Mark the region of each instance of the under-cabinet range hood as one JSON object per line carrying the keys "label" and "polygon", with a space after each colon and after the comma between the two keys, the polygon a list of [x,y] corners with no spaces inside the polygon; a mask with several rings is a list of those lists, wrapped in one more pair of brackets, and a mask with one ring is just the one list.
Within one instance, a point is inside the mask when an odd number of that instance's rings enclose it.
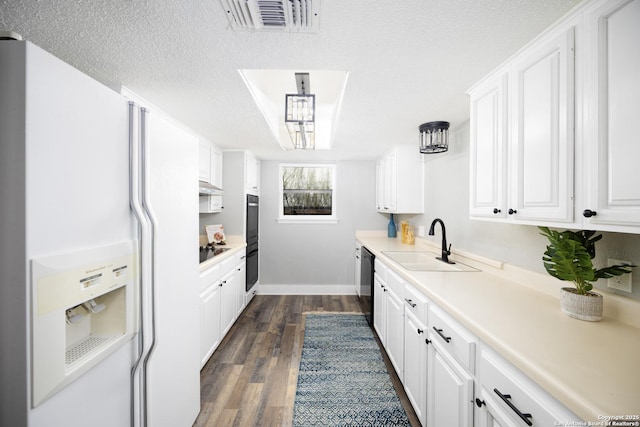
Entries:
{"label": "under-cabinet range hood", "polygon": [[224,191],[220,188],[204,181],[199,181],[199,195],[222,195]]}

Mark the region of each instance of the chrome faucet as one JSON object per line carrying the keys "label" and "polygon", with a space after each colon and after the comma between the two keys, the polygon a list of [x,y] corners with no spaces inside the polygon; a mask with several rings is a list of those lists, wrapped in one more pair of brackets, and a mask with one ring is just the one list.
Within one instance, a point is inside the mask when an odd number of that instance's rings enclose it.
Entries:
{"label": "chrome faucet", "polygon": [[432,221],[428,234],[428,235],[433,236],[435,233],[434,229],[436,223],[440,223],[442,230],[442,253],[441,257],[436,258],[440,260],[449,264],[455,264],[455,262],[449,260],[448,257],[451,253],[450,249],[451,245],[447,248],[446,232],[445,223],[439,218],[437,218]]}

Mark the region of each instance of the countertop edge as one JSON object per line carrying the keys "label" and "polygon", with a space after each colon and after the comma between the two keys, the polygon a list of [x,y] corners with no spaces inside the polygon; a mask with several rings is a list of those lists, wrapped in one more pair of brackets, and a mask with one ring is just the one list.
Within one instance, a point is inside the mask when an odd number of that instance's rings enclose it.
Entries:
{"label": "countertop edge", "polygon": [[[404,269],[381,253],[385,250],[426,250],[419,245],[426,245],[433,252],[433,242],[417,239],[414,247],[402,245],[398,239],[388,239],[385,234],[369,232],[356,232],[356,240],[372,251],[381,261],[390,266],[403,277],[472,332],[487,345],[524,373],[548,393],[585,421],[599,421],[599,416],[623,415],[630,410],[635,410],[633,402],[640,402],[640,375],[631,373],[639,370],[630,362],[631,358],[621,357],[625,365],[611,367],[612,361],[606,344],[622,339],[633,348],[624,348],[636,354],[640,354],[640,330],[637,325],[637,319],[640,306],[640,302],[606,293],[605,308],[611,298],[614,314],[618,314],[618,303],[622,308],[622,320],[607,317],[596,324],[571,319],[559,311],[559,290],[564,284],[556,279],[534,272],[529,272],[507,264],[498,267],[491,263],[482,264],[482,258],[465,253],[463,261],[483,271],[471,273],[414,272]],[[483,301],[450,301],[455,298],[464,299],[473,286],[466,283],[469,277],[475,277],[475,282],[493,289],[485,302],[493,304],[496,294],[503,299],[523,297],[533,301],[531,313],[543,318],[534,319],[517,312],[507,312],[515,317],[521,314],[520,319],[509,318],[513,325],[501,327],[474,305],[481,306]],[[586,354],[587,364],[565,370],[559,368],[570,359],[565,353]],[[542,348],[537,349],[529,343],[517,341],[509,329],[516,329],[538,341]],[[564,348],[557,348],[557,353],[545,346],[557,345],[564,342]],[[549,330],[542,333],[539,329],[538,321]],[[543,285],[529,282],[532,280],[544,281]],[[565,338],[575,338],[574,342],[565,342]],[[477,291],[473,298],[477,299],[482,292]],[[455,284],[468,289],[455,289]],[[586,372],[591,373],[590,377],[584,378]],[[430,284],[439,281],[442,285]]]}

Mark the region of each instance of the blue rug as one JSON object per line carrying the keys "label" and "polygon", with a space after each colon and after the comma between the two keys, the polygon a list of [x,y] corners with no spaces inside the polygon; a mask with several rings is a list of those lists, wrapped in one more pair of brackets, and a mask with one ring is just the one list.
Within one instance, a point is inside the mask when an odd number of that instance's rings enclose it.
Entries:
{"label": "blue rug", "polygon": [[293,419],[293,427],[325,426],[410,426],[407,416],[394,389],[375,338],[363,315],[355,314],[307,314],[306,319],[304,342],[298,376]]}

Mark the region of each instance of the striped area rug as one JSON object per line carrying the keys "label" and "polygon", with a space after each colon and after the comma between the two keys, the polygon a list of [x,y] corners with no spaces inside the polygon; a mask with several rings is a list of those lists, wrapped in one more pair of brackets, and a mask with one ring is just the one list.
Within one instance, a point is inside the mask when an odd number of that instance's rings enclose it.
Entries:
{"label": "striped area rug", "polygon": [[298,376],[293,421],[293,427],[330,426],[411,426],[407,416],[394,389],[375,338],[363,314],[306,314],[306,320],[303,349]]}

